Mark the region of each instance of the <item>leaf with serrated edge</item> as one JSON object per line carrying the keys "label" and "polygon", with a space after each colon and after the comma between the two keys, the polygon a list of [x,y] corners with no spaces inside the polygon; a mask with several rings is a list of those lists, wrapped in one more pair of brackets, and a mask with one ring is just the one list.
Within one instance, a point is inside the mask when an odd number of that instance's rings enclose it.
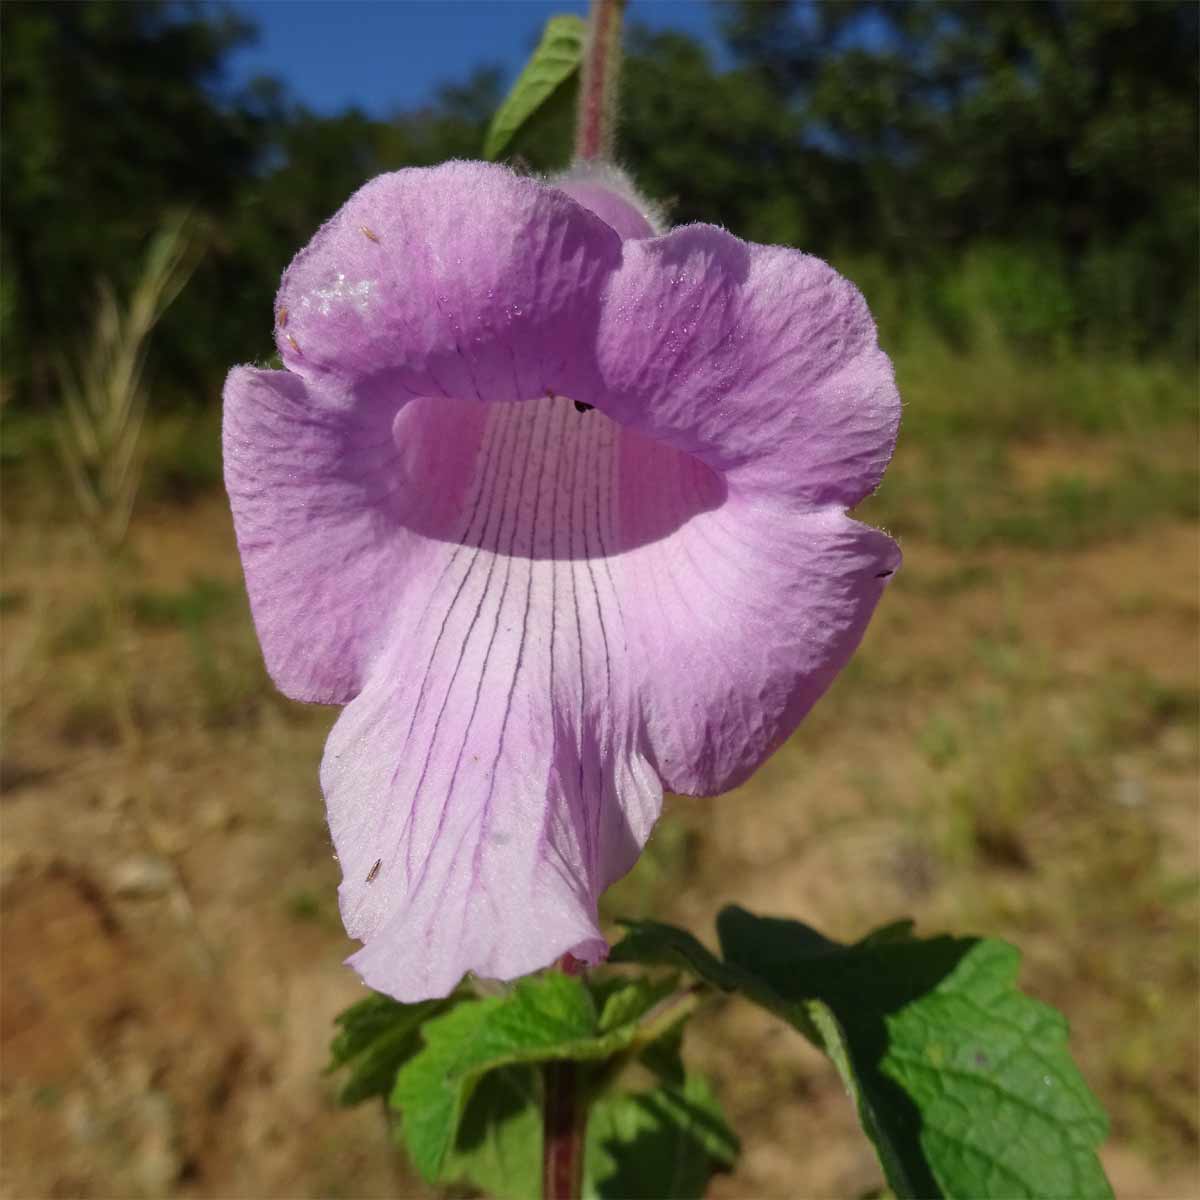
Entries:
{"label": "leaf with serrated edge", "polygon": [[462,1077],[462,1066],[469,1058],[472,1045],[488,1018],[503,1001],[502,997],[489,997],[462,1003],[450,1012],[426,1023],[423,1030],[424,1048],[406,1063],[397,1076],[390,1100],[391,1107],[401,1110],[403,1140],[414,1165],[429,1183],[438,1182],[444,1159],[453,1144],[474,1077]]}
{"label": "leaf with serrated edge", "polygon": [[[917,941],[903,922],[883,928],[852,947],[833,942],[798,922],[757,917],[731,906],[718,919],[724,962],[685,931],[651,922],[630,923],[627,936],[611,953],[615,961],[683,965],[723,991],[738,991],[791,1023],[832,1056],[878,1152],[889,1183],[898,1196],[1044,1197],[1068,1194],[1087,1200],[1112,1196],[1093,1148],[1107,1131],[1105,1118],[1067,1053],[1065,1023],[1058,1014],[1015,990],[1017,951],[1003,943],[945,937]],[[1047,1068],[1038,1086],[1037,1067]]]}
{"label": "leaf with serrated edge", "polygon": [[1106,1119],[1066,1051],[1066,1021],[1052,1009],[1020,993],[1015,986],[1019,956],[1014,948],[998,941],[943,937],[918,941],[897,926],[852,946],[838,946],[797,922],[756,917],[737,908],[727,908],[717,920],[722,949],[729,963],[761,979],[783,1002],[805,1006],[855,1097],[867,1132],[876,1143],[890,1184],[899,1196],[1058,1197],[1098,1200],[1112,1196],[1094,1149],[1106,1134]]}
{"label": "leaf with serrated edge", "polygon": [[333,1070],[349,1062],[369,1046],[372,1041],[390,1028],[407,1007],[383,995],[372,993],[363,999],[347,1008],[336,1017],[334,1022],[338,1029],[330,1045],[331,1061],[327,1070]]}
{"label": "leaf with serrated edge", "polygon": [[738,1140],[726,1123],[721,1107],[703,1077],[690,1075],[677,1086],[665,1086],[643,1092],[608,1094],[593,1103],[586,1130],[583,1193],[585,1200],[633,1200],[669,1197],[673,1200],[701,1200],[714,1169],[734,1165],[739,1149]]}
{"label": "leaf with serrated edge", "polygon": [[344,1011],[335,1019],[339,1029],[330,1046],[331,1060],[326,1073],[348,1067],[349,1076],[338,1094],[338,1104],[349,1106],[377,1096],[388,1096],[398,1070],[420,1047],[419,1031],[423,1022],[454,1003],[454,999],[405,1005],[379,994],[373,994]]}
{"label": "leaf with serrated edge", "polygon": [[922,1114],[921,1144],[947,1196],[1109,1198],[1112,1193],[1093,1148],[1107,1135],[1107,1119],[1067,1053],[1068,1022],[1058,1012],[1015,989],[1020,957],[1015,948],[998,940],[978,942],[934,992],[887,1018],[888,1050],[881,1069],[910,1095]]}
{"label": "leaf with serrated edge", "polygon": [[538,1195],[541,1184],[543,1119],[542,1094],[538,1067],[526,1063],[494,1070],[481,1078],[470,1096],[454,1141],[443,1162],[440,1177],[442,1183],[466,1185],[479,1189],[494,1200],[525,1200]]}
{"label": "leaf with serrated edge", "polygon": [[[402,1133],[415,1166],[429,1182],[438,1182],[474,1088],[487,1073],[508,1066],[559,1059],[599,1061],[639,1044],[639,1037],[648,1035],[630,1014],[644,1015],[659,989],[657,984],[641,993],[639,1005],[629,1002],[625,1022],[601,1031],[594,999],[580,979],[555,972],[521,980],[509,995],[460,1002],[451,1012],[427,1022],[422,1030],[426,1045],[399,1072],[390,1102],[403,1113]],[[661,1037],[676,1019],[684,1018],[692,1010],[681,1004],[678,1018],[673,1012],[650,1032]]]}

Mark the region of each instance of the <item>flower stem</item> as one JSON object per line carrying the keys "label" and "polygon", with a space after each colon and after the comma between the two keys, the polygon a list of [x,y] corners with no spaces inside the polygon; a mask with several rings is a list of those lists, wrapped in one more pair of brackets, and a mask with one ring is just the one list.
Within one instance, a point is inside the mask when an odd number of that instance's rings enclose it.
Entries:
{"label": "flower stem", "polygon": [[[542,1200],[580,1200],[582,1180],[582,1114],[578,1112],[578,1091],[575,1062],[569,1060],[545,1062],[543,1069],[544,1102],[543,1175]],[[567,975],[578,974],[583,966],[568,953],[561,959],[560,968]]]}
{"label": "flower stem", "polygon": [[620,60],[621,22],[625,0],[591,0],[588,37],[582,76],[577,117],[575,153],[578,161],[604,161],[612,158],[617,88]]}
{"label": "flower stem", "polygon": [[579,1124],[576,1118],[576,1090],[575,1063],[568,1060],[547,1062],[544,1067],[545,1112],[543,1163],[543,1200],[579,1200],[582,1159],[582,1148]]}

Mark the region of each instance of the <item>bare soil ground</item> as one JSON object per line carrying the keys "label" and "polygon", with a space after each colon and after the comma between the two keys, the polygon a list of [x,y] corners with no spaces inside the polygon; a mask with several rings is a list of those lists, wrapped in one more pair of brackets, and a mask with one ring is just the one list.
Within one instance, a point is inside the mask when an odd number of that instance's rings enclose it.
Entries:
{"label": "bare soil ground", "polygon": [[[322,1074],[333,1016],[362,991],[342,960],[352,949],[336,918],[336,879],[315,769],[333,711],[294,706],[272,696],[247,622],[228,514],[217,496],[184,508],[152,511],[136,521],[127,582],[134,617],[105,634],[95,571],[71,527],[26,515],[8,526],[5,572],[5,743],[0,870],[4,916],[0,1191],[6,1197],[385,1197],[430,1195],[388,1148],[380,1111],[336,1109],[334,1082]],[[1069,1014],[1077,1058],[1114,1119],[1104,1158],[1121,1197],[1200,1197],[1196,943],[1200,824],[1197,802],[1197,529],[1163,520],[1126,539],[1065,554],[1006,549],[959,554],[908,539],[905,565],[853,666],[798,734],[747,787],[718,800],[674,800],[641,868],[620,885],[608,911],[647,912],[685,924],[710,940],[715,913],[727,902],[808,921],[832,936],[850,937],[907,912],[926,933],[945,928],[1010,937],[1025,952],[1024,986]],[[711,1074],[745,1145],[738,1171],[714,1183],[717,1198],[859,1197],[879,1185],[879,1173],[832,1069],[795,1034],[732,1002],[701,1017],[691,1037],[693,1059]]]}

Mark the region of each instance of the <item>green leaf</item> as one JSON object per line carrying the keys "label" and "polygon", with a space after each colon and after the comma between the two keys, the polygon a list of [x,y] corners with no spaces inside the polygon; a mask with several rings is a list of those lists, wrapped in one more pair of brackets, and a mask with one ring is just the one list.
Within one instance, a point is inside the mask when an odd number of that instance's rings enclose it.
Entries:
{"label": "green leaf", "polygon": [[1066,1021],[1057,1013],[1015,989],[1018,952],[1002,942],[944,937],[918,941],[904,923],[893,924],[850,946],[833,942],[798,922],[756,917],[738,908],[726,908],[717,920],[724,962],[683,931],[649,922],[636,924],[612,953],[612,960],[683,964],[720,990],[740,992],[788,1021],[832,1056],[876,1148],[891,1188],[901,1197],[1111,1197],[1111,1192],[1094,1151],[1108,1125],[1068,1054]]}
{"label": "green leaf", "polygon": [[672,974],[655,979],[640,976],[631,978],[609,977],[589,981],[589,986],[600,1014],[597,1027],[599,1032],[606,1033],[640,1020],[678,989],[678,975]]}
{"label": "green leaf", "polygon": [[639,1056],[640,1062],[664,1083],[679,1085],[684,1081],[685,1073],[682,1056],[682,1045],[685,1028],[684,1022],[676,1024],[661,1036],[652,1041],[641,1050]]}
{"label": "green leaf", "polygon": [[586,1130],[583,1193],[585,1200],[701,1200],[714,1169],[732,1166],[739,1151],[739,1141],[726,1122],[720,1105],[702,1076],[689,1076],[678,1086],[664,1086],[646,1092],[605,1095],[592,1105]]}
{"label": "green leaf", "polygon": [[575,74],[582,59],[586,24],[580,17],[572,15],[552,16],[547,23],[540,42],[493,119],[484,142],[484,157],[490,160],[499,158],[523,124]]}
{"label": "green leaf", "polygon": [[331,1044],[331,1059],[327,1073],[348,1066],[351,1074],[339,1092],[338,1103],[349,1106],[377,1096],[386,1096],[391,1092],[397,1071],[420,1047],[420,1027],[425,1020],[448,1007],[454,1000],[430,1001],[408,1005],[401,1004],[383,995],[372,994],[346,1010],[335,1019],[339,1029]]}
{"label": "green leaf", "polygon": [[632,1022],[601,1032],[594,1000],[581,980],[556,972],[520,981],[509,995],[462,1002],[454,1010],[424,1024],[424,1046],[399,1073],[390,1103],[403,1112],[403,1137],[416,1167],[429,1182],[442,1181],[445,1159],[454,1143],[468,1103],[480,1079],[498,1068],[557,1059],[594,1060],[606,1058],[632,1042],[638,1029]]}
{"label": "green leaf", "polygon": [[[947,1195],[1106,1198],[1113,1194],[1094,1150],[1108,1133],[1107,1118],[1068,1055],[1068,1022],[1057,1011],[1022,994],[1015,988],[1020,956],[1014,947],[996,940],[978,942],[935,991],[887,1018],[888,1050],[881,1069],[914,1100],[922,1117],[921,1146]],[[975,1123],[981,1113],[990,1118],[981,1128]]]}
{"label": "green leaf", "polygon": [[427,1022],[423,1030],[424,1046],[398,1073],[389,1104],[403,1113],[402,1136],[413,1164],[429,1183],[439,1182],[444,1161],[454,1143],[458,1128],[477,1075],[470,1071],[474,1044],[505,999],[500,996],[464,1002],[448,1013]]}
{"label": "green leaf", "polygon": [[645,965],[671,965],[688,969],[707,983],[724,992],[739,992],[796,1026],[819,1046],[823,1045],[822,1037],[808,1015],[805,1006],[787,1002],[754,974],[719,959],[691,934],[675,927],[651,921],[625,921],[627,935],[611,950],[609,961],[613,963],[639,963]]}
{"label": "green leaf", "polygon": [[439,1180],[444,1184],[460,1184],[475,1187],[496,1200],[528,1200],[541,1192],[543,1117],[540,1071],[536,1066],[524,1064],[501,1068],[484,1075],[477,1084],[466,1107],[454,1141],[443,1162]]}
{"label": "green leaf", "polygon": [[622,921],[627,933],[611,951],[608,962],[615,964],[622,963],[682,966],[723,991],[736,991],[748,981],[748,976],[722,962],[691,934],[675,927],[652,921]]}
{"label": "green leaf", "polygon": [[591,977],[588,985],[600,1011],[597,1031],[608,1036],[607,1044],[613,1047],[613,1056],[584,1075],[588,1092],[593,1095],[610,1087],[618,1080],[625,1064],[635,1057],[664,1082],[680,1085],[684,1077],[681,1048],[684,1026],[700,1003],[696,987],[681,989],[677,973],[657,977]]}
{"label": "green leaf", "polygon": [[[532,1064],[559,1059],[604,1064],[623,1051],[638,1055],[668,1037],[695,1008],[695,996],[675,990],[675,980],[613,980],[590,987],[579,978],[553,972],[523,980],[507,995],[460,1001],[452,1010],[425,1022],[422,1032],[424,1045],[398,1072],[390,1104],[402,1112],[402,1136],[415,1166],[428,1182],[445,1184],[467,1178],[486,1190],[501,1194],[502,1162],[525,1162],[529,1117],[512,1102],[513,1088],[534,1095],[540,1113],[540,1078]],[[489,1132],[488,1115],[499,1113],[509,1125]],[[604,1070],[581,1076],[594,1087]]]}
{"label": "green leaf", "polygon": [[999,941],[942,937],[918,941],[894,925],[850,947],[830,942],[801,923],[756,917],[738,908],[726,908],[717,921],[725,959],[764,982],[783,1001],[806,1008],[856,1100],[865,1126],[877,1145],[891,1187],[901,1196],[1110,1198],[1111,1192],[1094,1150],[1107,1133],[1107,1120],[1068,1054],[1066,1021],[1059,1013],[1017,991],[1018,952]]}

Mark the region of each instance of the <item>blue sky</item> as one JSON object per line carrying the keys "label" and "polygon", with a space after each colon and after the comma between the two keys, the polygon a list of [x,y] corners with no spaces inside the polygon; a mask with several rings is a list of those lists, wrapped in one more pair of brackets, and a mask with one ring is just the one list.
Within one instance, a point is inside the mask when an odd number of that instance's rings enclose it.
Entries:
{"label": "blue sky", "polygon": [[[418,105],[430,97],[440,82],[464,78],[473,67],[486,63],[502,65],[514,78],[535,43],[548,16],[561,12],[586,13],[585,0],[235,0],[231,6],[260,26],[258,44],[229,56],[230,83],[238,84],[258,73],[282,77],[295,97],[318,112],[331,113],[355,104],[375,116]],[[717,12],[710,0],[629,0],[627,20],[659,28],[679,28],[717,48]]]}

